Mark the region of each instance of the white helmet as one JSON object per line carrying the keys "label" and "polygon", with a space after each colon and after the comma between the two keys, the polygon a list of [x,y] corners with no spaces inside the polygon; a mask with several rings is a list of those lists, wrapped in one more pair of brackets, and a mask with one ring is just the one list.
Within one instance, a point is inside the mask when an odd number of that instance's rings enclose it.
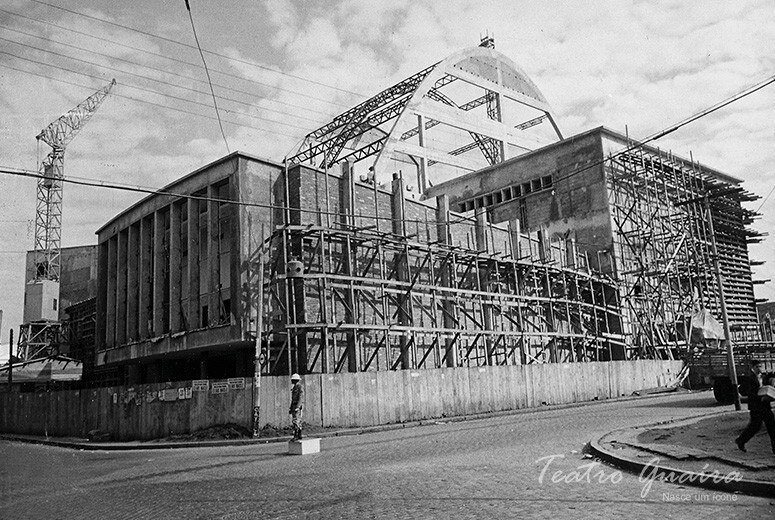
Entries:
{"label": "white helmet", "polygon": [[296,373],[294,373],[291,377],[291,381],[300,381],[301,379],[300,375]]}

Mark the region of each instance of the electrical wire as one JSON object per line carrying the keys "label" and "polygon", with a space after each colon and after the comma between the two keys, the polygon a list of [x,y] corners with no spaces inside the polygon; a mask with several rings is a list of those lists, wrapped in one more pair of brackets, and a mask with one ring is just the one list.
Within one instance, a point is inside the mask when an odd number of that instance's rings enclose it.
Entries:
{"label": "electrical wire", "polygon": [[[93,79],[104,80],[105,78],[73,70],[68,68],[39,61],[19,56],[15,54],[0,50],[0,54],[4,54],[12,57],[32,63],[61,70],[70,73],[87,77]],[[151,89],[129,84],[121,84],[125,87],[157,95],[184,102],[211,108],[211,104],[200,102],[195,100],[166,93]],[[309,128],[282,121],[273,120],[245,112],[241,111],[222,108],[223,111],[232,114],[239,115],[254,119],[299,129],[308,132]]]}
{"label": "electrical wire", "polygon": [[[179,84],[173,83],[125,70],[62,54],[0,37],[0,41],[4,41],[14,44],[75,61],[117,73],[133,76],[143,80],[159,83],[171,87],[199,94],[210,96],[211,92],[206,92]],[[219,99],[232,102],[253,108],[257,108],[271,112],[275,112],[286,117],[290,116],[309,121],[316,125],[322,124],[319,120],[291,114],[266,107],[260,107],[254,103],[218,95]],[[88,75],[85,73],[64,68],[60,66],[37,61],[4,51],[0,51],[6,55],[38,64],[62,69],[77,74]],[[304,127],[278,120],[265,118],[244,112],[232,111],[232,112],[267,121],[308,131],[308,127]],[[150,90],[126,84],[128,86],[144,90],[164,96],[193,103],[189,98],[182,98],[154,90]]]}
{"label": "electrical wire", "polygon": [[[619,157],[639,148],[650,142],[654,141],[672,133],[685,126],[693,122],[752,94],[775,82],[775,74],[711,106],[663,130],[657,132],[640,141],[633,141],[633,144],[618,152],[612,155],[612,157]],[[562,177],[557,178],[554,182],[566,180],[585,171],[605,163],[609,158],[604,158],[582,168],[577,169]]]}
{"label": "electrical wire", "polygon": [[[0,25],[0,29],[11,31],[29,37],[34,38],[109,59],[148,69],[157,72],[189,80],[198,83],[207,84],[207,81],[174,72],[168,69],[162,69],[134,61],[70,44],[50,38],[46,38],[22,31]],[[53,54],[116,71],[132,75],[149,80],[159,82],[179,88],[185,88],[178,84],[171,83],[147,76],[114,68],[66,55],[61,55],[53,51],[34,46],[13,40],[0,39],[40,51]],[[322,111],[285,102],[280,100],[264,97],[261,99],[274,103],[283,104],[298,110],[314,112],[330,118],[331,112]],[[262,109],[283,115],[311,121],[317,124],[322,124],[319,120],[262,106]],[[261,97],[255,93],[222,85],[217,83],[212,84],[222,89],[254,97]],[[254,106],[254,104],[223,96],[217,96],[221,99]],[[185,89],[209,95],[209,93],[194,89]]]}
{"label": "electrical wire", "polygon": [[756,213],[758,213],[775,190],[775,185],[773,185],[773,186],[770,190],[767,195],[762,201],[762,202],[758,208],[757,207]]}
{"label": "electrical wire", "polygon": [[[244,207],[253,207],[274,210],[289,210],[287,206],[249,202],[175,192],[163,189],[144,188],[139,186],[105,182],[94,179],[69,177],[58,179],[62,182],[87,187],[108,189],[168,197],[226,204]],[[0,166],[0,174],[37,179],[45,179],[44,175],[34,171]],[[289,208],[295,212],[339,216],[340,212],[332,211],[325,211],[321,209],[300,208]],[[393,217],[383,217],[376,215],[355,215],[355,219],[393,221]],[[426,220],[414,219],[402,219],[406,222],[428,224]]]}
{"label": "electrical wire", "polygon": [[189,2],[189,0],[184,0],[191,24],[191,26],[197,48],[201,57],[206,74],[208,83],[211,91],[214,107],[220,130],[222,136],[227,150],[227,154],[230,153],[230,150],[223,126],[218,108],[217,102],[210,75],[203,52],[198,39]]}
{"label": "electrical wire", "polygon": [[[27,16],[0,8],[0,12],[52,27],[114,45],[178,63],[185,65],[189,67],[202,68],[200,64],[195,63],[151,51],[105,38],[36,18]],[[268,88],[318,101],[343,108],[348,108],[349,105],[323,98],[310,95],[310,94],[287,88],[278,86],[217,69],[211,69],[211,72]]]}
{"label": "electrical wire", "polygon": [[[215,117],[171,106],[113,92],[112,91],[111,96],[129,100],[185,114],[212,120],[216,120]],[[93,87],[38,73],[21,69],[0,63],[0,67],[46,79],[93,91]],[[274,136],[280,135],[298,140],[304,136],[298,134],[294,135],[274,130],[266,130],[268,129],[224,119],[224,122],[240,127],[251,129]],[[102,80],[105,78],[98,78]]]}
{"label": "electrical wire", "polygon": [[[83,17],[104,23],[127,30],[193,49],[195,47],[189,44],[176,40],[131,27],[90,15],[38,0],[32,0],[33,2]],[[328,88],[365,99],[367,97],[362,94],[331,85],[318,81],[288,73],[275,69],[237,58],[232,57],[204,49],[203,51],[227,60],[237,62],[282,75]]]}

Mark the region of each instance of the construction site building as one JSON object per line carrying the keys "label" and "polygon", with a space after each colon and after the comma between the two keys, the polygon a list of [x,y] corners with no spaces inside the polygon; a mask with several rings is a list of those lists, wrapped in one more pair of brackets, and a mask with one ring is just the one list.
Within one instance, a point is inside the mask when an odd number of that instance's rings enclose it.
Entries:
{"label": "construction site building", "polygon": [[713,249],[716,245],[733,339],[740,341],[759,340],[759,327],[747,244],[758,240],[759,234],[748,227],[756,215],[740,203],[755,200],[756,196],[740,188],[741,180],[698,163],[649,146],[641,146],[624,136],[602,127],[572,137],[505,162],[431,187],[427,193],[431,196],[447,195],[451,206],[462,212],[484,211],[494,223],[518,220],[523,229],[571,241],[589,260],[591,266],[617,283],[624,325],[625,342],[636,356],[676,356],[687,344],[690,315],[696,307],[708,308],[720,320],[721,312]]}
{"label": "construction site building", "polygon": [[[276,163],[235,152],[175,181],[160,191],[170,193],[151,195],[121,213],[98,230],[98,286],[96,306],[96,368],[119,367],[123,381],[137,382],[245,376],[253,373],[254,339],[251,335],[250,313],[246,311],[250,296],[247,281],[251,249],[256,249],[254,232],[270,219],[268,186],[278,178],[281,167]],[[235,205],[229,201],[242,201],[249,205]]]}
{"label": "construction site building", "polygon": [[748,227],[755,215],[740,204],[756,198],[739,187],[740,180],[600,128],[564,140],[544,96],[523,71],[485,40],[481,46],[457,53],[384,90],[310,133],[282,164],[236,152],[186,176],[121,213],[99,230],[96,367],[121,367],[126,383],[253,375],[254,361],[265,374],[358,372],[380,370],[682,357],[687,351],[691,314],[700,307],[719,315],[721,294],[714,268],[717,257],[735,337],[756,340],[758,331],[747,244],[757,237]]}

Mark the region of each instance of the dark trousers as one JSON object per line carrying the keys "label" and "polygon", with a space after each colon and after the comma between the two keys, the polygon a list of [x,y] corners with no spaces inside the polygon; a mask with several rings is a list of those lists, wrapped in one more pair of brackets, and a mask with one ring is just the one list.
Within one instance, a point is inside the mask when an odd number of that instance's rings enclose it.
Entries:
{"label": "dark trousers", "polygon": [[750,419],[748,424],[738,437],[738,441],[742,444],[747,443],[760,429],[763,422],[769,435],[773,450],[775,450],[775,418],[772,410],[769,406],[764,408],[750,409]]}

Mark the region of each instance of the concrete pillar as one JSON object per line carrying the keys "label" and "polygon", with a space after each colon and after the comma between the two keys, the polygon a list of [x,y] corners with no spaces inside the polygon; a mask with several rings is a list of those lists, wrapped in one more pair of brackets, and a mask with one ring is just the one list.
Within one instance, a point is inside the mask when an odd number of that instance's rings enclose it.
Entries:
{"label": "concrete pillar", "polygon": [[[405,215],[405,196],[404,181],[400,173],[393,176],[391,202],[391,213],[393,233],[400,236],[406,236]],[[417,357],[413,353],[417,345],[411,341],[413,352],[409,350],[409,340],[405,335],[400,336],[401,369],[412,369],[412,360]],[[412,325],[411,307],[407,296],[402,293],[398,295],[399,308],[397,316],[399,325]],[[394,261],[396,265],[396,278],[400,281],[408,281],[408,259],[405,250],[395,254]]]}
{"label": "concrete pillar", "polygon": [[133,224],[128,229],[128,261],[127,284],[127,337],[129,341],[138,339],[139,287],[138,279],[139,267],[139,224]]}
{"label": "concrete pillar", "polygon": [[[427,179],[428,161],[424,151],[423,156],[419,157],[418,172],[418,189],[420,196],[426,191],[428,184]],[[418,114],[417,116],[419,133],[418,134],[419,146],[424,148],[426,145],[425,129],[426,121],[425,116]]]}
{"label": "concrete pillar", "polygon": [[170,278],[169,287],[170,292],[169,300],[170,332],[177,332],[181,330],[182,309],[181,296],[181,286],[183,267],[181,264],[181,215],[183,204],[178,202],[170,204],[170,223],[168,243],[169,245],[169,274]]}
{"label": "concrete pillar", "polygon": [[508,229],[510,237],[511,247],[511,254],[513,258],[517,260],[521,258],[522,254],[521,249],[521,221],[518,219],[513,219],[508,221]]}
{"label": "concrete pillar", "polygon": [[[355,206],[354,197],[355,181],[351,163],[345,161],[341,166],[340,197],[340,216],[342,224],[346,227],[354,227],[354,216]],[[352,330],[347,332],[346,341],[346,347],[349,372],[358,372],[361,365],[359,340],[356,331]],[[345,322],[354,324],[357,320],[356,299],[353,285],[350,281],[345,296]],[[344,274],[348,276],[353,276],[354,255],[352,243],[348,238],[343,246],[342,255],[342,263]]]}
{"label": "concrete pillar", "polygon": [[116,324],[116,293],[117,279],[116,270],[117,266],[116,261],[118,237],[114,235],[108,239],[108,259],[106,297],[106,325],[105,344],[108,348],[115,346]]}
{"label": "concrete pillar", "polygon": [[573,268],[577,267],[577,254],[576,239],[573,238],[565,240],[565,245],[566,267]]}
{"label": "concrete pillar", "polygon": [[[487,252],[491,250],[488,229],[487,209],[483,208],[479,208],[475,210],[475,231],[476,249],[481,252]],[[482,303],[482,316],[485,330],[494,330],[494,324],[492,304],[486,303]],[[485,345],[487,364],[490,365],[496,364],[493,350],[494,344],[491,334],[486,334],[485,339]],[[490,281],[487,277],[487,270],[480,270],[479,276],[480,280],[481,290],[486,291],[492,291]]]}
{"label": "concrete pillar", "polygon": [[140,339],[147,338],[152,327],[153,301],[153,218],[146,218],[140,220],[139,241],[139,270],[138,274],[139,288],[138,333]]}
{"label": "concrete pillar", "polygon": [[125,229],[118,232],[117,263],[117,270],[116,323],[116,341],[119,346],[127,342],[127,276],[128,268],[127,264],[128,254],[128,230]]}
{"label": "concrete pillar", "polygon": [[165,321],[164,310],[164,274],[167,257],[164,250],[164,239],[165,227],[164,216],[161,211],[156,211],[153,215],[154,236],[153,253],[153,319],[152,336],[158,337],[164,333],[164,325]]}
{"label": "concrete pillar", "polygon": [[195,199],[189,198],[187,202],[188,262],[186,267],[187,271],[189,295],[188,296],[188,323],[190,329],[197,329],[200,325],[200,267],[199,263],[200,259],[199,224],[199,201]]}
{"label": "concrete pillar", "polygon": [[[437,231],[438,240],[440,244],[450,244],[449,215],[449,200],[447,194],[442,194],[437,197],[437,207],[436,211]],[[456,317],[456,306],[454,294],[446,293],[442,299],[442,315],[443,327],[447,329],[452,329],[457,328]],[[457,345],[453,338],[447,337],[445,340],[445,352],[446,366],[450,367],[454,367],[458,366],[458,352]],[[452,279],[454,279],[453,266],[448,264],[443,266],[441,277],[442,286],[447,287],[453,287]]]}
{"label": "concrete pillar", "polygon": [[219,324],[220,318],[220,291],[219,283],[220,279],[219,272],[219,206],[216,200],[218,192],[214,186],[210,185],[207,190],[208,201],[207,202],[207,213],[208,241],[207,245],[208,285],[208,326]]}
{"label": "concrete pillar", "polygon": [[475,211],[475,237],[477,250],[481,252],[487,252],[491,250],[488,244],[488,227],[487,208],[477,208]]}
{"label": "concrete pillar", "polygon": [[98,272],[97,277],[98,279],[95,330],[96,328],[95,341],[95,346],[98,351],[104,348],[106,344],[106,330],[108,274],[108,240],[99,244],[98,249]]}

